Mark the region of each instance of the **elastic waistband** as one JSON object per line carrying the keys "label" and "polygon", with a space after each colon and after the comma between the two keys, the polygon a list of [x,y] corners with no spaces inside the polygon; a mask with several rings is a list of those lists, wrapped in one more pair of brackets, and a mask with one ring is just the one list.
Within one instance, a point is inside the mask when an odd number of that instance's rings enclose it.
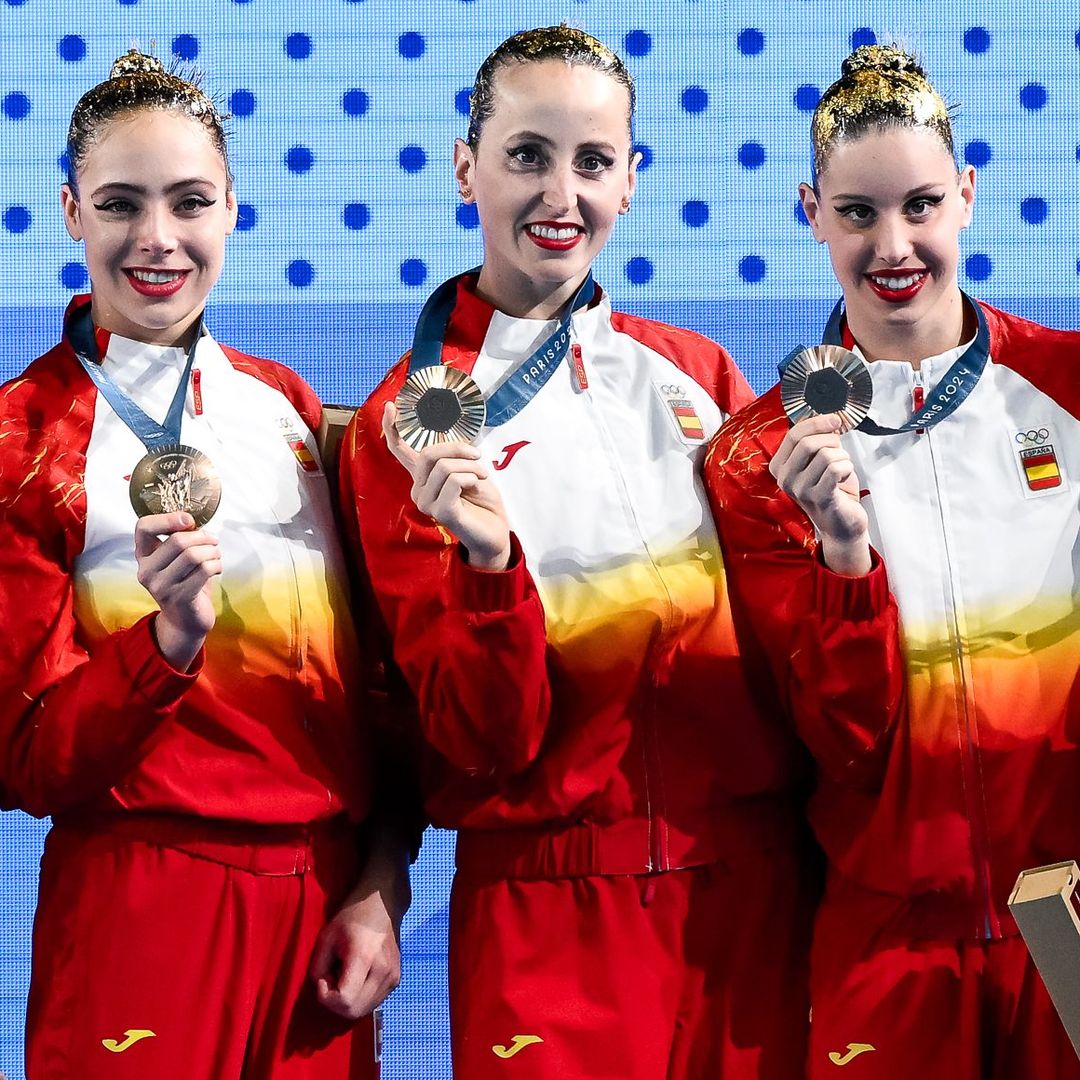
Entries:
{"label": "elastic waistband", "polygon": [[259,875],[272,876],[302,875],[310,871],[324,858],[333,857],[344,843],[359,845],[359,829],[344,814],[305,825],[267,825],[227,822],[163,813],[122,813],[83,815],[55,820],[53,828],[60,834],[80,834],[116,837],[165,847]]}
{"label": "elastic waistband", "polygon": [[[787,797],[775,797],[717,807],[695,834],[680,834],[661,823],[642,818],[629,818],[609,825],[584,822],[562,827],[487,829],[462,829],[457,836],[456,865],[459,873],[479,878],[549,878],[595,876],[638,875],[690,866],[729,862],[733,864],[795,842],[803,835],[796,808]],[[657,830],[664,830],[665,865],[652,865]]]}

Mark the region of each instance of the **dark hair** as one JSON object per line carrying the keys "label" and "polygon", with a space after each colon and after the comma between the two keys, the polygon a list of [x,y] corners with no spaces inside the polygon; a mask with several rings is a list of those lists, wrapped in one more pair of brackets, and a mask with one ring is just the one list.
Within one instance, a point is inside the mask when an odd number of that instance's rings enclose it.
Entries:
{"label": "dark hair", "polygon": [[931,83],[926,72],[916,58],[895,45],[866,45],[858,48],[843,61],[841,77],[826,90],[815,109],[811,129],[813,179],[815,184],[835,143],[842,139],[856,139],[870,131],[882,131],[891,127],[925,127],[936,133],[955,162],[955,152],[949,109]]}
{"label": "dark hair", "polygon": [[499,70],[513,63],[527,63],[553,59],[563,60],[567,65],[588,66],[607,74],[626,88],[629,96],[628,125],[631,135],[636,100],[633,80],[623,61],[597,38],[565,24],[522,31],[504,40],[480,65],[471,94],[467,143],[475,153],[484,124],[494,111],[494,79]]}
{"label": "dark hair", "polygon": [[165,68],[159,59],[133,48],[114,62],[108,79],[98,84],[82,96],[73,110],[68,132],[66,151],[68,184],[77,192],[76,180],[78,171],[101,130],[114,120],[126,114],[154,110],[178,112],[203,124],[225,165],[227,184],[231,188],[233,180],[229,162],[223,119],[212,99],[198,85],[198,77],[185,78]]}

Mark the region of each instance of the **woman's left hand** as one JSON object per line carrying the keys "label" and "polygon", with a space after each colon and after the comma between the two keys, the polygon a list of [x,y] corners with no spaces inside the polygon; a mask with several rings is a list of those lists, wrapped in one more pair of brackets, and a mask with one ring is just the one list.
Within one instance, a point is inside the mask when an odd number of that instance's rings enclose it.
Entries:
{"label": "woman's left hand", "polygon": [[370,856],[359,882],[335,917],[323,928],[316,942],[310,972],[319,1002],[336,1014],[350,1020],[356,1020],[371,1013],[400,982],[401,970],[399,939],[401,921],[411,899],[406,855],[401,851],[377,850]]}

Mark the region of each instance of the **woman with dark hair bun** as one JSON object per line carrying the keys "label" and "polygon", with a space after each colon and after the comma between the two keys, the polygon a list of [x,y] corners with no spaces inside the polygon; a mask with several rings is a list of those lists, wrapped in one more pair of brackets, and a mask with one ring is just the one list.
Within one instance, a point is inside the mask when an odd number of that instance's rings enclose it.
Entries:
{"label": "woman with dark hair bun", "polygon": [[683,1080],[802,1077],[807,1022],[805,951],[814,896],[813,854],[802,830],[803,756],[773,706],[766,677],[756,686],[736,643],[721,558],[698,471],[707,438],[752,395],[725,350],[693,333],[618,313],[591,276],[591,265],[635,194],[638,158],[632,143],[633,83],[620,58],[587,33],[556,25],[507,38],[483,63],[474,84],[468,137],[455,144],[455,174],[463,201],[477,206],[483,238],[483,265],[439,287],[421,313],[412,348],[369,399],[345,443],[343,506],[353,509],[363,556],[402,671],[418,702],[428,811],[435,824],[459,829],[450,917],[450,996],[454,1068],[460,1078]]}
{"label": "woman with dark hair bun", "polygon": [[61,192],[66,230],[83,245],[92,286],[66,310],[62,342],[0,389],[0,606],[7,633],[0,659],[0,786],[5,806],[54,817],[42,864],[27,1022],[28,1077],[211,1079],[377,1077],[371,1011],[398,980],[397,923],[408,897],[400,848],[360,826],[371,805],[370,757],[343,563],[315,438],[322,407],[308,386],[288,368],[218,345],[203,324],[205,301],[219,274],[237,212],[220,116],[208,95],[149,56],[131,51],[75,107],[68,139],[69,177]]}
{"label": "woman with dark hair bun", "polygon": [[[816,923],[812,963],[810,1077],[833,1077],[838,1065],[879,1080],[1005,1080],[1080,1077],[1080,1065],[1006,906],[1019,872],[1080,853],[1080,579],[1078,575],[1080,454],[1080,333],[1044,328],[969,298],[958,285],[959,237],[974,212],[975,170],[956,165],[949,111],[914,58],[894,47],[858,48],[819,103],[812,124],[814,176],[800,194],[815,239],[826,245],[842,294],[823,339],[851,372],[851,387],[817,415],[803,416],[798,356],[785,369],[783,383],[725,426],[712,445],[705,472],[738,602],[771,661],[800,733],[819,765],[810,818],[828,857],[828,882]],[[803,646],[823,639],[843,677],[828,679]],[[863,383],[865,420],[832,411],[857,403]],[[789,424],[783,398],[795,404]]]}

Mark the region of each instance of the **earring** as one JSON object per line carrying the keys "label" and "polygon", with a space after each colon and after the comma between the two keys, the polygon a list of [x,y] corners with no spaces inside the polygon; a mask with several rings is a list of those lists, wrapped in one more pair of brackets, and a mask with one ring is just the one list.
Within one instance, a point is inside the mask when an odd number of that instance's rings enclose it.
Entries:
{"label": "earring", "polygon": [[628,199],[624,199],[620,207],[619,214],[625,215],[629,213],[630,207],[630,202]]}
{"label": "earring", "polygon": [[460,194],[462,199],[467,202],[472,198],[471,188],[467,186],[462,186],[460,189]]}

